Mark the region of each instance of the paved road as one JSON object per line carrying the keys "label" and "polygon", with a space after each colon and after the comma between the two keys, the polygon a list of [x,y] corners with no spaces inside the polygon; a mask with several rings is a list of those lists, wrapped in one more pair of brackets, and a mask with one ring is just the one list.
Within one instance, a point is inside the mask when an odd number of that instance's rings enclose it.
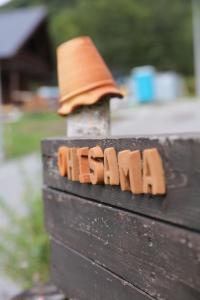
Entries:
{"label": "paved road", "polygon": [[160,105],[151,105],[130,107],[128,108],[122,103],[120,110],[113,111],[112,134],[117,135],[151,134],[166,133],[194,132],[200,132],[200,101],[187,101],[185,102],[178,102],[170,104]]}

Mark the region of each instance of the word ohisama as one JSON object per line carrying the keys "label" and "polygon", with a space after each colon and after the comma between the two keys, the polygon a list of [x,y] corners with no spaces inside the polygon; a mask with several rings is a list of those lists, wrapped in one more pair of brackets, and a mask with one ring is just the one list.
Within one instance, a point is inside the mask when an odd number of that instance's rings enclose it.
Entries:
{"label": "word ohisama", "polygon": [[107,148],[103,150],[100,146],[92,147],[93,148],[85,147],[80,148],[61,146],[58,150],[58,166],[60,175],[65,176],[70,180],[79,182],[85,184],[93,184],[120,185],[122,191],[130,191],[134,194],[143,194],[162,195],[166,193],[165,175],[162,160],[158,151],[156,148],[146,149],[142,151],[138,150],[130,151],[132,150],[124,150],[117,153],[114,147]]}

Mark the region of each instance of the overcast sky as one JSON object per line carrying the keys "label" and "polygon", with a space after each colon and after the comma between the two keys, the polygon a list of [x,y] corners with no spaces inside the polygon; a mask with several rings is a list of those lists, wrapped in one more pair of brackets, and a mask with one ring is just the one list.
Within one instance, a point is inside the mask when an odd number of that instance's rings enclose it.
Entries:
{"label": "overcast sky", "polygon": [[4,4],[5,4],[11,0],[0,0],[0,6]]}

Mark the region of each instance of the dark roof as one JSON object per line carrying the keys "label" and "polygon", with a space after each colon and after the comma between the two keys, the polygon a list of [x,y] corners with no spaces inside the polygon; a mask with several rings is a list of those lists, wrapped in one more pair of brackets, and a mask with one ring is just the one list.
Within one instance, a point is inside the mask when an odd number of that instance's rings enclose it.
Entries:
{"label": "dark roof", "polygon": [[32,8],[25,8],[6,11],[0,12],[0,59],[8,58],[14,55],[31,35],[44,19],[46,18],[47,14],[45,7],[34,7]]}

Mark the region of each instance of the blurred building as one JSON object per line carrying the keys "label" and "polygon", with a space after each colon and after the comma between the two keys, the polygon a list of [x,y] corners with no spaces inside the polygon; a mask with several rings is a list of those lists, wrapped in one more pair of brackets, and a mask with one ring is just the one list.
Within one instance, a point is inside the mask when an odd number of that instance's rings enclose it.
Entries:
{"label": "blurred building", "polygon": [[30,90],[33,86],[37,86],[39,84],[48,84],[52,73],[53,65],[53,61],[51,53],[52,48],[47,28],[47,13],[44,7],[36,7],[32,8],[26,8],[0,12],[0,66],[1,82],[3,98],[3,103],[6,104],[12,103],[14,92],[19,91]]}

